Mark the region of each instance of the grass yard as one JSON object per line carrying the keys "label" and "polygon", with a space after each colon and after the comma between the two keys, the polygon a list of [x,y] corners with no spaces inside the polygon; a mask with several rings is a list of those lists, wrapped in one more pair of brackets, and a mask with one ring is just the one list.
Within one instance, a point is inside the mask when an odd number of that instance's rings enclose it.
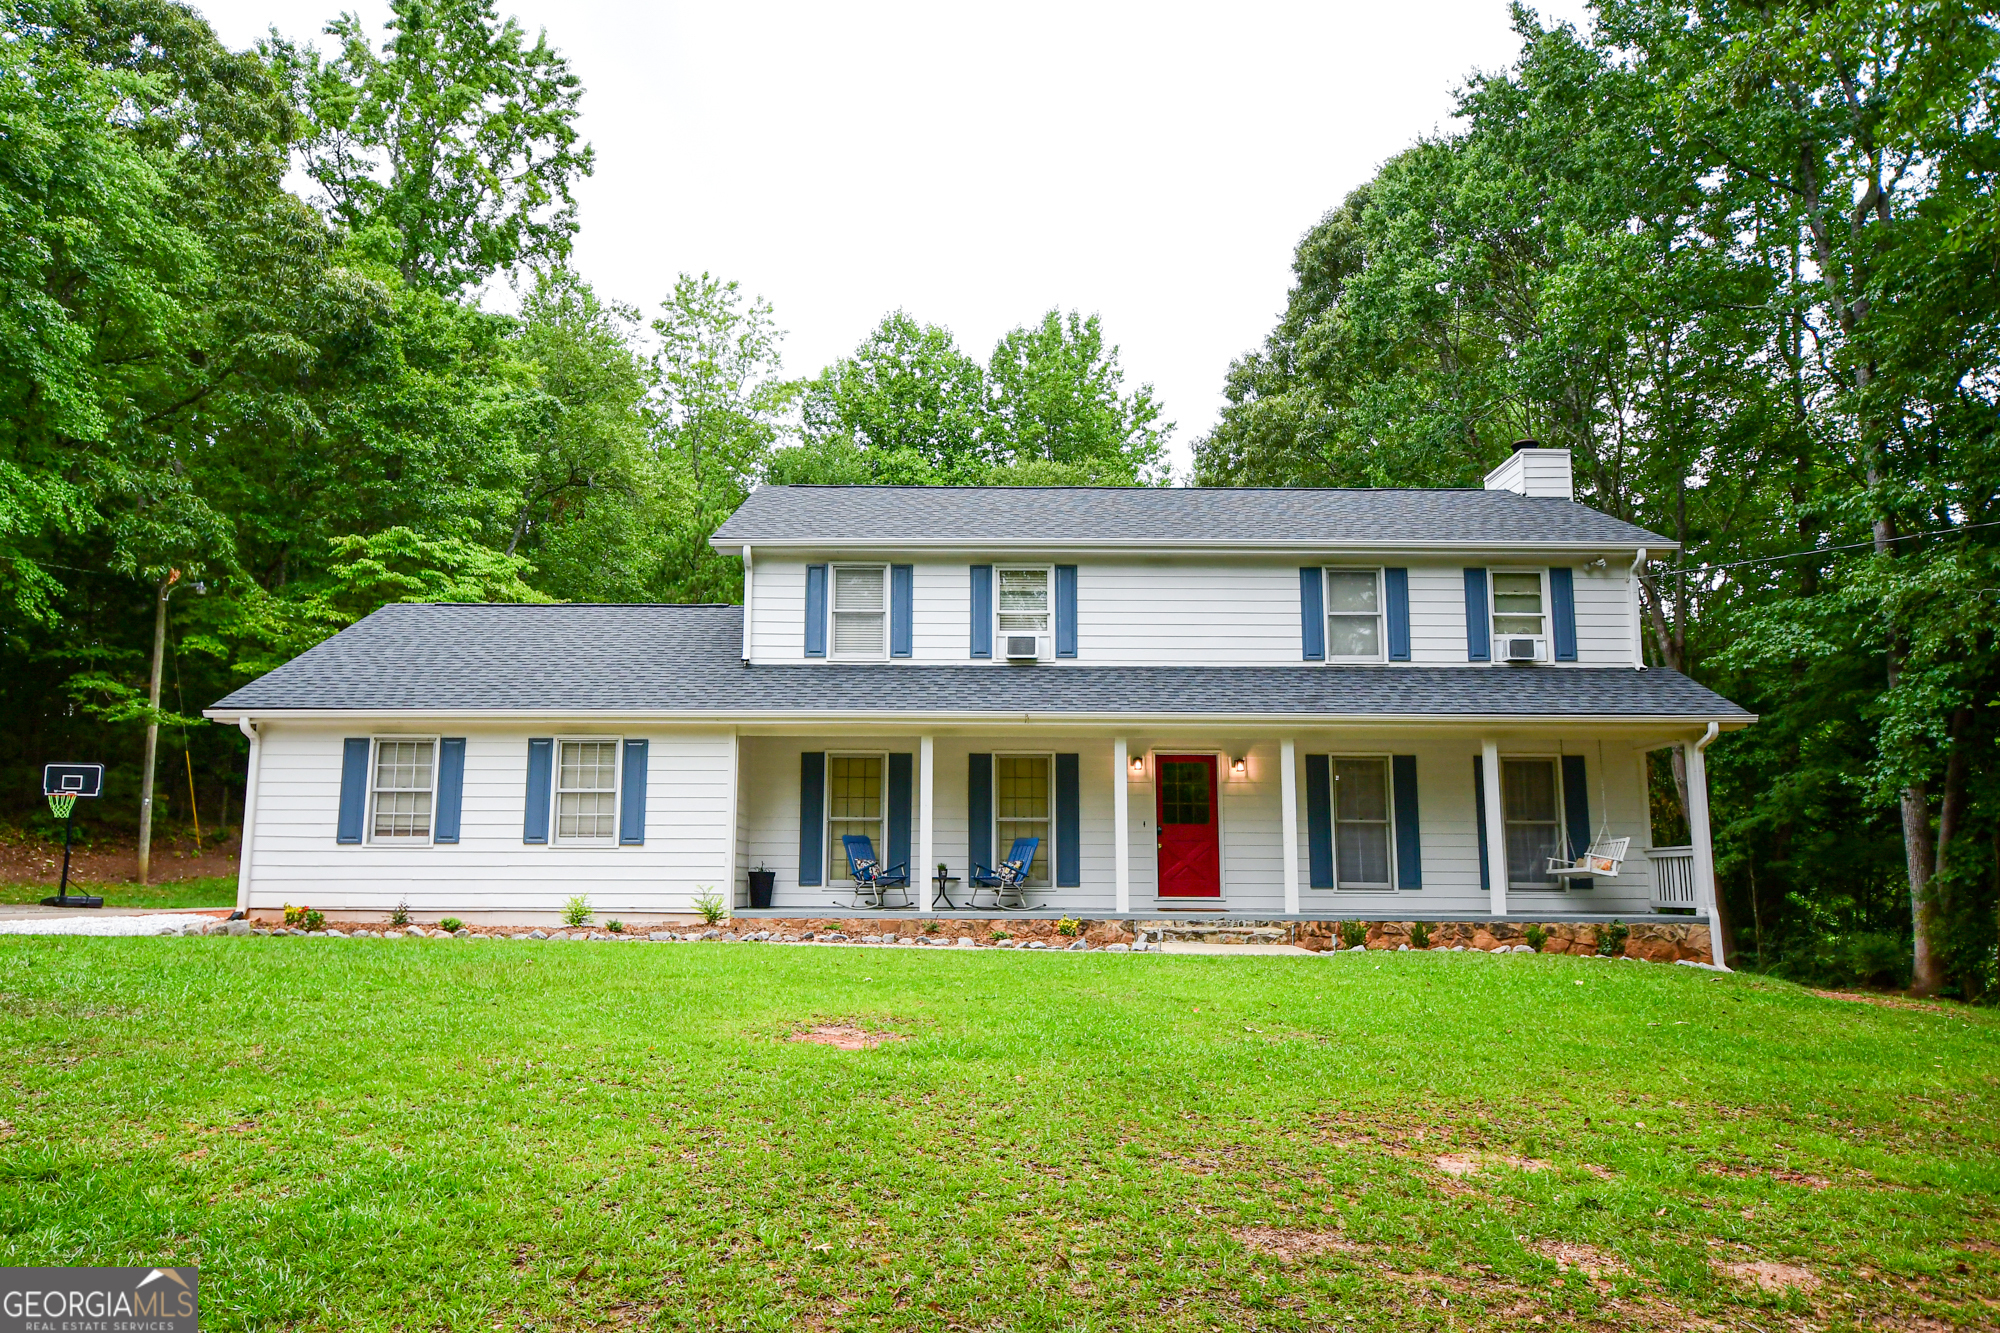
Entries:
{"label": "grass yard", "polygon": [[[1684,968],[1549,957],[1372,953],[1289,958],[1074,955],[753,946],[230,938],[94,939],[0,939],[0,1264],[200,1263],[206,1329],[1228,1329],[1745,1328],[1991,1328],[2000,1322],[2000,1026],[1992,1014],[1833,1001],[1786,984]],[[851,1051],[786,1039],[806,1026],[839,1023],[905,1038]]]}
{"label": "grass yard", "polygon": [[[87,883],[73,879],[69,885],[72,895],[101,895],[107,907],[145,908],[234,907],[238,883],[234,877],[201,877],[142,886],[131,882]],[[57,892],[55,884],[23,883],[0,883],[0,905],[35,904]]]}

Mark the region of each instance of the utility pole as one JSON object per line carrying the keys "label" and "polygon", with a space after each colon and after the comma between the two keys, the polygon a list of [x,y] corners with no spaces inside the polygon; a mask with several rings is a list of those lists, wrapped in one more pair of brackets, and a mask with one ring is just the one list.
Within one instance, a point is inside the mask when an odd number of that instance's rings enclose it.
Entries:
{"label": "utility pole", "polygon": [[138,880],[141,885],[148,885],[157,744],[159,727],[157,717],[161,693],[168,601],[171,591],[180,576],[179,569],[171,569],[157,589],[155,628],[148,694],[149,720],[147,726],[141,792],[138,843]]}

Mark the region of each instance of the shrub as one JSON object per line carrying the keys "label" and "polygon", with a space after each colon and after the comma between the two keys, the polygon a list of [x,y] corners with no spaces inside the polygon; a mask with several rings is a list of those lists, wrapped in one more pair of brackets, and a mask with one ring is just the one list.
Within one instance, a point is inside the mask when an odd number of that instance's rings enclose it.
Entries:
{"label": "shrub", "polygon": [[693,897],[692,906],[701,916],[706,924],[713,926],[721,921],[727,915],[727,907],[721,896],[711,889]]}
{"label": "shrub", "polygon": [[1600,929],[1597,942],[1597,953],[1602,956],[1617,957],[1624,954],[1626,943],[1630,934],[1630,928],[1617,919],[1608,926]]}
{"label": "shrub", "polygon": [[939,931],[941,927],[940,922],[934,919],[925,921],[922,925],[923,932],[927,935],[936,935]]}
{"label": "shrub", "polygon": [[568,898],[563,911],[563,921],[566,926],[577,927],[589,925],[593,913],[588,897],[581,895]]}
{"label": "shrub", "polygon": [[1527,944],[1537,953],[1542,952],[1549,938],[1549,932],[1538,924],[1531,924],[1524,930],[1524,937]]}
{"label": "shrub", "polygon": [[1338,936],[1343,947],[1350,949],[1365,945],[1367,936],[1367,924],[1361,921],[1343,921],[1338,924]]}
{"label": "shrub", "polygon": [[283,924],[289,928],[298,928],[303,926],[305,915],[309,909],[302,905],[296,907],[286,902],[283,907]]}
{"label": "shrub", "polygon": [[990,933],[990,938],[993,942],[997,943],[1011,938],[1008,932],[993,929]]}
{"label": "shrub", "polygon": [[617,919],[613,919],[607,923],[607,929],[610,933],[617,934],[622,934],[625,929],[624,923]]}
{"label": "shrub", "polygon": [[1409,935],[1409,942],[1412,949],[1421,950],[1429,949],[1431,942],[1431,933],[1429,923],[1421,921],[1411,923]]}
{"label": "shrub", "polygon": [[1073,938],[1083,933],[1082,922],[1074,918],[1066,917],[1058,921],[1055,928],[1060,935]]}
{"label": "shrub", "polygon": [[398,926],[406,926],[411,923],[406,899],[398,903],[391,913],[390,924]]}
{"label": "shrub", "polygon": [[448,933],[454,933],[463,928],[464,924],[461,920],[455,917],[445,917],[439,923],[440,927]]}
{"label": "shrub", "polygon": [[302,928],[309,932],[325,930],[325,918],[322,912],[308,908],[303,910],[301,924]]}
{"label": "shrub", "polygon": [[1841,942],[1838,958],[1843,978],[1859,985],[1893,987],[1901,984],[1909,967],[1910,945],[1902,936],[1893,933],[1865,932],[1849,936]]}

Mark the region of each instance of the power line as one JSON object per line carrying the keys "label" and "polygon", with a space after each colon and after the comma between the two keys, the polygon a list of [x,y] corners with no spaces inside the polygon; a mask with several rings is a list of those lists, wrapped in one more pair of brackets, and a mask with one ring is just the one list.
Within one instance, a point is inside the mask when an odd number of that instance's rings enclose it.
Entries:
{"label": "power line", "polygon": [[[1705,573],[1851,549],[1874,546],[1874,538],[1869,540],[1816,548],[1766,557],[1754,558],[1720,564],[1668,569],[1667,573],[1678,577],[1693,573]],[[1899,535],[1884,539],[1889,542],[1910,540],[1931,536],[1954,534],[1981,528],[2000,526],[2000,519],[1960,526]]]}

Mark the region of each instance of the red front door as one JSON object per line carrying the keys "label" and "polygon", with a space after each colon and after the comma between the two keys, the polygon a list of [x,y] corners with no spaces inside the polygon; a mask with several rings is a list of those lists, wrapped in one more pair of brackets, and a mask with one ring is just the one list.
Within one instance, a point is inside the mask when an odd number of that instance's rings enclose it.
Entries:
{"label": "red front door", "polygon": [[1219,830],[1215,757],[1200,755],[1161,755],[1157,757],[1157,792],[1159,893],[1161,897],[1220,898]]}

